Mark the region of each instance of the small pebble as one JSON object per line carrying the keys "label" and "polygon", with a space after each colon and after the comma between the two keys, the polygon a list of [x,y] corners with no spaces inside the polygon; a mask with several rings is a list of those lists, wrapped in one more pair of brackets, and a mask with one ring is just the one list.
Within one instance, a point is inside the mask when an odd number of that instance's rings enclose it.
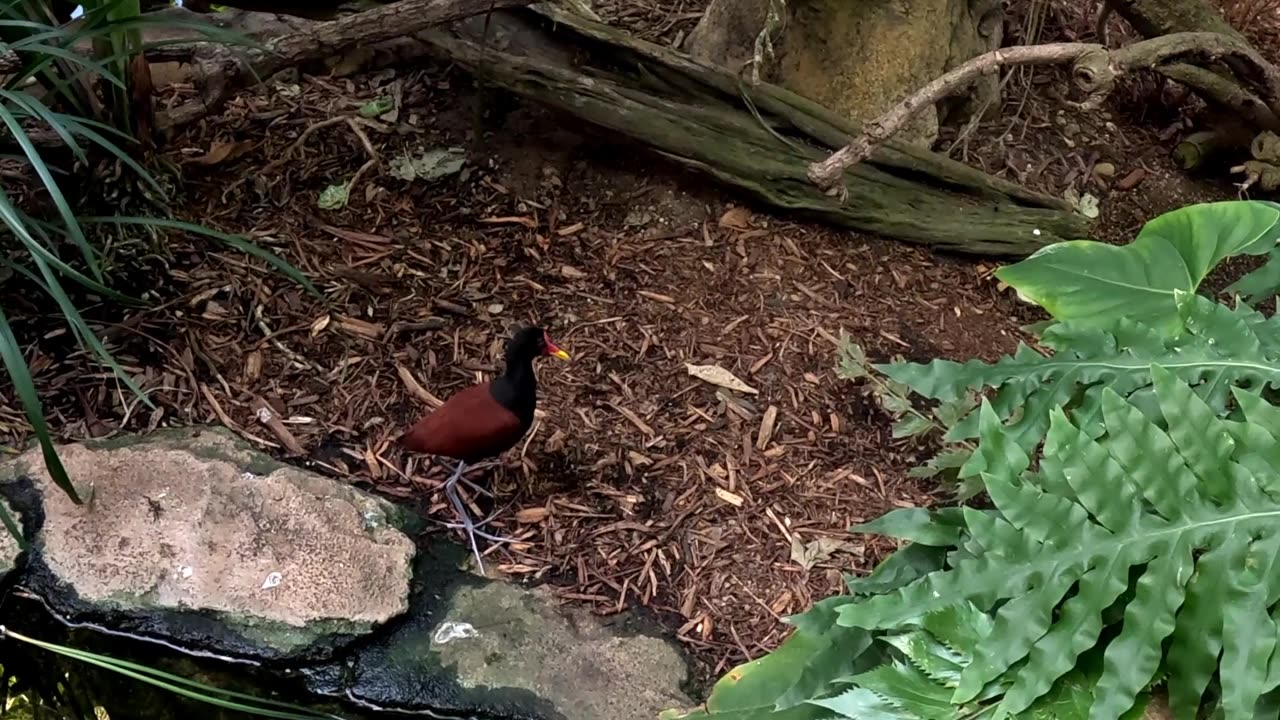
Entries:
{"label": "small pebble", "polygon": [[1094,166],[1093,171],[1098,177],[1107,178],[1113,177],[1116,173],[1116,168],[1114,164],[1107,162],[1099,162]]}

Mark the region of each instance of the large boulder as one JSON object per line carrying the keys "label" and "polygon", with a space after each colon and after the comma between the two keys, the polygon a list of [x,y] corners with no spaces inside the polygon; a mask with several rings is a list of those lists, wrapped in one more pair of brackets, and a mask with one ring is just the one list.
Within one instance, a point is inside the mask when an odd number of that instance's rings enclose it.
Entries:
{"label": "large boulder", "polygon": [[[607,626],[588,614],[562,611],[551,594],[484,579],[460,569],[470,554],[454,543],[425,543],[412,536],[424,525],[416,515],[343,483],[275,461],[220,430],[190,429],[59,447],[59,454],[85,503],[78,506],[50,480],[37,448],[0,467],[0,500],[19,518],[30,546],[24,555],[11,536],[0,540],[0,573],[14,573],[26,592],[0,595],[0,616],[11,630],[132,661],[259,697],[270,696],[350,718],[403,710],[431,716],[529,720],[649,719],[665,708],[686,706],[687,667],[676,646],[636,623]],[[62,678],[69,672],[112,717],[221,717],[216,710],[38,650],[0,642],[0,665]]]}
{"label": "large boulder", "polygon": [[206,649],[233,655],[274,658],[325,651],[333,642],[356,637],[407,611],[414,542],[396,527],[402,515],[392,504],[315,474],[277,463],[246,448],[225,432],[207,431],[167,431],[103,444],[71,444],[58,451],[85,504],[77,505],[54,485],[36,448],[5,466],[9,500],[36,526],[28,584],[62,614],[107,623],[116,628],[156,632],[213,646]]}

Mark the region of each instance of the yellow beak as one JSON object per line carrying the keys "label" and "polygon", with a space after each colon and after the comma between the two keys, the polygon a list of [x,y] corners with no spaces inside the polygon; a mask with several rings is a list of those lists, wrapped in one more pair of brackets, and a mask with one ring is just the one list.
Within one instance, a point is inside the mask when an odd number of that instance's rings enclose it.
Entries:
{"label": "yellow beak", "polygon": [[552,354],[555,357],[562,360],[570,360],[570,355],[562,349],[557,348]]}

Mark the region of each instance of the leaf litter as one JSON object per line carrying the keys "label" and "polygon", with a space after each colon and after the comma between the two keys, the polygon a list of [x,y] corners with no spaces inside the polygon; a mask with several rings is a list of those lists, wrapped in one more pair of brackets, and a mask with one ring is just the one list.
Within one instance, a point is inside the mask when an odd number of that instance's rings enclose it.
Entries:
{"label": "leaf litter", "polygon": [[[614,163],[608,150],[586,148],[590,162],[560,165],[551,149],[526,178],[513,173],[531,153],[518,132],[493,138],[465,177],[464,130],[473,120],[455,107],[466,77],[431,68],[402,76],[401,117],[434,117],[431,127],[388,126],[342,115],[388,94],[367,77],[347,78],[345,88],[307,79],[286,102],[257,89],[173,145],[214,148],[204,137],[235,144],[239,153],[201,167],[196,192],[179,208],[184,218],[246,235],[292,262],[326,292],[322,304],[258,260],[182,237],[171,238],[174,263],[154,268],[158,302],[149,308],[101,310],[94,329],[158,406],[141,412],[88,357],[46,342],[25,348],[57,434],[65,438],[105,437],[175,425],[222,424],[257,446],[290,461],[402,502],[438,521],[454,521],[440,487],[451,467],[401,452],[394,440],[410,423],[454,392],[501,369],[503,341],[515,323],[542,322],[575,359],[539,366],[540,396],[535,426],[515,450],[469,476],[493,496],[463,490],[482,515],[503,508],[492,528],[523,543],[486,548],[488,566],[525,582],[549,584],[560,599],[606,616],[640,606],[657,613],[709,677],[781,643],[790,628],[779,620],[843,588],[840,571],[865,572],[891,547],[887,540],[840,534],[892,507],[928,505],[940,491],[906,472],[937,449],[913,439],[893,440],[888,416],[855,384],[833,374],[838,334],[848,331],[877,361],[895,355],[993,358],[1016,345],[1015,302],[968,265],[905,246],[735,209],[721,224],[728,200],[650,160]],[[316,202],[335,177],[358,177],[382,192],[350,193],[317,219]],[[442,149],[426,160],[412,155],[413,177],[437,172],[435,183],[395,183],[392,166],[407,145]],[[15,443],[25,439],[25,419],[12,397],[0,402],[0,427]],[[651,218],[629,227],[630,209],[643,205]]]}

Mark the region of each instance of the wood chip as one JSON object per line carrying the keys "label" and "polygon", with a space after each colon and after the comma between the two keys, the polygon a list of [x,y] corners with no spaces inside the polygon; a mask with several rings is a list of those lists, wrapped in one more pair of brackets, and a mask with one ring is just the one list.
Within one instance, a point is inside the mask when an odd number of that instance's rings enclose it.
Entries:
{"label": "wood chip", "polygon": [[723,501],[737,507],[741,507],[745,501],[743,497],[717,486],[714,489],[715,494]]}
{"label": "wood chip", "polygon": [[708,383],[746,394],[758,394],[758,390],[748,385],[727,370],[715,365],[696,365],[686,363],[686,369],[689,375]]}
{"label": "wood chip", "polygon": [[517,216],[504,216],[502,217],[491,217],[479,219],[479,222],[490,224],[518,224],[534,230],[538,225],[532,218]]}
{"label": "wood chip", "polygon": [[424,388],[417,380],[410,369],[403,365],[397,364],[397,373],[408,391],[415,397],[421,400],[433,408],[437,408],[444,404],[442,400],[433,395]]}
{"label": "wood chip", "polygon": [[514,515],[515,520],[519,523],[526,524],[533,524],[542,522],[551,515],[551,511],[545,507],[532,507],[519,510]]}
{"label": "wood chip", "polygon": [[468,316],[471,314],[469,309],[462,305],[443,299],[438,298],[434,301],[436,306],[443,310],[462,316]]}
{"label": "wood chip", "polygon": [[1146,170],[1142,168],[1136,168],[1114,184],[1115,189],[1121,191],[1128,191],[1133,189],[1143,181],[1147,174]]}
{"label": "wood chip", "polygon": [[579,279],[587,277],[588,274],[570,265],[562,265],[560,269],[560,273],[563,277],[571,279]]}
{"label": "wood chip", "polygon": [[380,324],[368,322],[360,319],[342,315],[336,315],[334,320],[339,328],[346,332],[374,340],[378,340],[382,339],[385,333],[385,328]]}
{"label": "wood chip", "polygon": [[756,448],[761,451],[765,450],[771,440],[774,433],[778,412],[778,408],[771,404],[764,414],[758,432],[756,442]]}
{"label": "wood chip", "polygon": [[636,291],[640,296],[659,302],[669,304],[675,304],[675,299],[669,296],[645,290]]}
{"label": "wood chip", "polygon": [[306,451],[292,433],[282,421],[277,412],[263,399],[255,396],[251,406],[258,421],[269,429],[292,455],[305,455]]}
{"label": "wood chip", "polygon": [[631,410],[613,403],[608,405],[618,412],[644,433],[650,436],[656,436],[657,434],[653,429]]}

